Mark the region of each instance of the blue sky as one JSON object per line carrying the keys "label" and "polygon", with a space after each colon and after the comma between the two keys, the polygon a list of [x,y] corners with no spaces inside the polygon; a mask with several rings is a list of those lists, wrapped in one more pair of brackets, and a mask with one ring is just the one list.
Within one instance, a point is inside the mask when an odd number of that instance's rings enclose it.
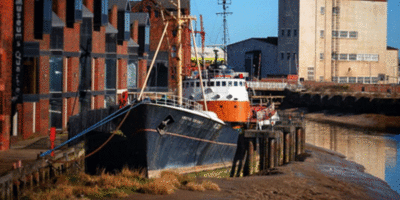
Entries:
{"label": "blue sky", "polygon": [[[252,0],[248,1],[238,0],[232,0],[232,3],[227,10],[234,13],[227,17],[230,42],[228,44],[234,43],[240,41],[253,37],[260,37],[277,36],[278,28],[278,0]],[[196,16],[199,20],[199,15],[203,14],[204,26],[206,34],[206,45],[215,44],[223,44],[223,17],[215,14],[218,12],[222,12],[222,6],[218,4],[218,0],[191,0],[191,15]],[[400,0],[388,0],[388,2],[387,45],[400,49]],[[200,29],[200,21],[198,20],[197,25],[199,31]],[[196,42],[200,47],[200,38]]]}

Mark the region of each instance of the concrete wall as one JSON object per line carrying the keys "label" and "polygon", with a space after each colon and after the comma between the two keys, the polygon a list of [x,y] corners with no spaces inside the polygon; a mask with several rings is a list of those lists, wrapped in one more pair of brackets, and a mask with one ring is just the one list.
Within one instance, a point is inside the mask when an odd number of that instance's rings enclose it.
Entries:
{"label": "concrete wall", "polygon": [[388,49],[386,55],[386,74],[390,75],[389,76],[387,80],[387,83],[400,83],[399,80],[399,73],[398,69],[399,63],[399,51],[395,49]]}
{"label": "concrete wall", "polygon": [[269,75],[273,75],[285,73],[277,65],[277,46],[272,44],[260,41],[256,39],[250,39],[244,41],[229,45],[228,48],[228,65],[232,67],[237,72],[245,72],[245,56],[246,52],[255,51],[260,50],[262,55],[261,62],[261,74],[263,79]]}
{"label": "concrete wall", "polygon": [[[279,3],[278,38],[278,50],[277,54],[278,62],[278,67],[281,74],[297,74],[296,64],[299,57],[299,41],[300,37],[299,22],[299,0],[280,0]],[[289,53],[290,59],[287,58]],[[302,4],[306,1],[301,1]],[[288,35],[290,30],[290,36]],[[283,53],[283,58],[281,57]]]}
{"label": "concrete wall", "polygon": [[[341,1],[316,0],[314,1],[297,1],[279,0],[279,41],[278,54],[290,52],[293,49],[295,53],[298,52],[299,62],[299,77],[306,80],[325,81],[330,81],[334,80],[337,82],[353,80],[358,77],[372,77],[376,84],[378,74],[384,74],[388,76],[396,76],[390,71],[386,70],[386,63],[392,63],[397,61],[386,59],[387,53],[386,49],[387,41],[387,2],[383,0],[377,1],[339,0]],[[335,37],[331,34],[334,31],[347,31],[348,34],[353,31],[357,32],[357,37]],[[376,55],[378,56],[377,60],[364,60],[360,59],[361,54]],[[287,36],[288,29],[295,30],[298,26],[299,37],[297,38]],[[341,53],[348,57],[346,60],[332,60],[332,54],[336,52],[339,58]],[[288,68],[288,63],[285,55],[283,61],[279,54],[279,65]],[[334,7],[339,7],[339,14],[333,14]],[[354,54],[357,58],[354,60],[349,59],[349,54]],[[392,55],[389,59],[395,59]],[[284,30],[285,36],[281,35]]]}

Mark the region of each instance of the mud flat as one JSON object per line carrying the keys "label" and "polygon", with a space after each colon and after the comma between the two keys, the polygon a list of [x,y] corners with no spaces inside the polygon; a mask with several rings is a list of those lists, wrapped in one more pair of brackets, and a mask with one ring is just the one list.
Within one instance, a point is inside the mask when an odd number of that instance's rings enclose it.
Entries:
{"label": "mud flat", "polygon": [[378,178],[363,172],[365,167],[345,159],[342,155],[316,147],[308,144],[305,151],[310,155],[303,161],[298,161],[279,167],[275,171],[274,175],[255,175],[247,177],[235,178],[199,178],[210,180],[218,184],[222,191],[207,191],[203,192],[178,190],[174,193],[170,195],[161,195],[136,194],[132,195],[127,199],[222,199],[316,199],[400,199],[400,195],[396,192],[392,190],[386,182]]}
{"label": "mud flat", "polygon": [[323,113],[307,113],[305,116],[306,119],[323,123],[328,123],[345,126],[350,127],[366,129],[376,131],[391,133],[400,134],[400,116],[389,116],[381,114],[345,114],[335,113],[331,114]]}

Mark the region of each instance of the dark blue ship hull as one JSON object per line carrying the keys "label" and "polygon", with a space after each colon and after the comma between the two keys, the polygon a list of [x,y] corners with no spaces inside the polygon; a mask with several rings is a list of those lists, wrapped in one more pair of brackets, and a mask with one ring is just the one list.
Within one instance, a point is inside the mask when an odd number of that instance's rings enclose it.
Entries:
{"label": "dark blue ship hull", "polygon": [[[126,166],[131,168],[142,169],[148,173],[152,171],[175,168],[183,168],[207,165],[224,162],[231,163],[235,154],[238,135],[237,131],[217,120],[212,119],[208,116],[195,111],[165,105],[146,103],[138,106],[131,111],[122,125],[120,129],[123,133],[125,137],[119,136],[113,138],[111,142],[104,147],[96,156],[89,157],[87,161],[89,169],[104,169],[107,171],[119,170]],[[92,133],[87,140],[87,151],[90,152],[99,146],[108,138],[109,134]]]}

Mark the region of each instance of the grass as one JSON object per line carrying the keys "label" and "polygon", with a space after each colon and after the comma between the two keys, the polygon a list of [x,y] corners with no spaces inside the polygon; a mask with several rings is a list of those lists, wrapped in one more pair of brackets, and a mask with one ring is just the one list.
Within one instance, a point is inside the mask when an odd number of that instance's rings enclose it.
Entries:
{"label": "grass", "polygon": [[203,177],[204,178],[226,178],[230,177],[230,168],[221,168],[219,169],[211,170],[207,171],[195,172],[187,175],[193,178]]}
{"label": "grass", "polygon": [[39,190],[27,192],[22,199],[39,200],[52,199],[50,200],[77,199],[96,199],[108,197],[109,198],[120,198],[127,197],[131,194],[136,193],[143,193],[161,195],[173,194],[178,189],[197,191],[201,191],[210,190],[221,191],[217,184],[209,181],[204,181],[200,183],[196,182],[196,178],[189,175],[182,175],[172,171],[163,171],[160,178],[152,179],[145,178],[144,173],[124,168],[122,171],[114,175],[102,172],[100,175],[94,176],[88,175],[84,173],[65,175],[58,177],[56,184]]}

